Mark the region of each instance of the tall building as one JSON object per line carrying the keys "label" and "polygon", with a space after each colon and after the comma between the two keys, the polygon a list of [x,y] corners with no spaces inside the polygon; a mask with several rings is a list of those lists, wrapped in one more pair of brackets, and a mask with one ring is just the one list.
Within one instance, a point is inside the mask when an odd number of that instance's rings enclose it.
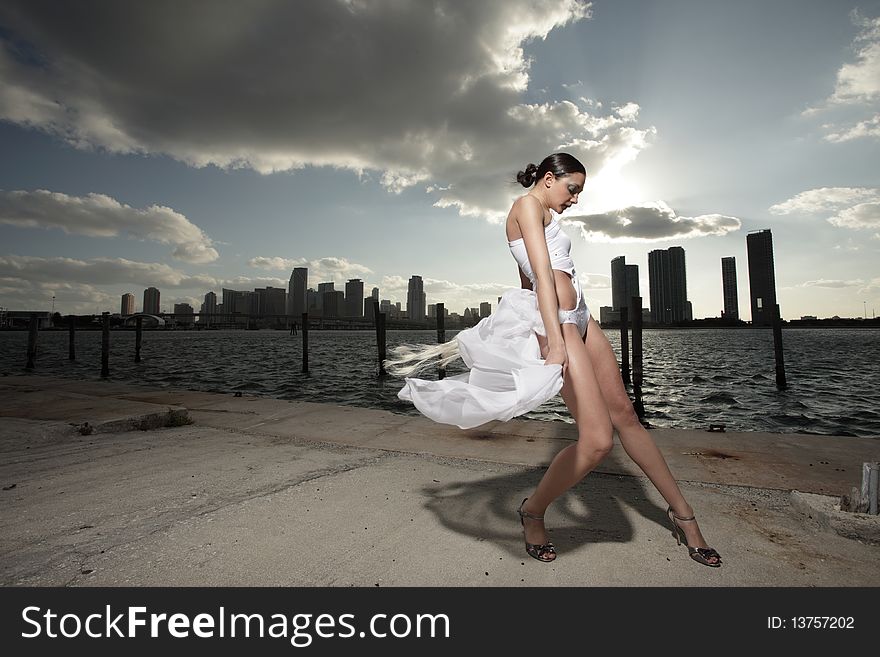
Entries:
{"label": "tall building", "polygon": [[251,306],[256,303],[256,296],[254,292],[248,291],[239,291],[223,288],[222,292],[223,306],[223,311],[226,316],[239,316],[234,320],[239,323],[246,323],[249,315],[256,314],[255,309]]}
{"label": "tall building", "polygon": [[629,314],[630,321],[635,315],[636,310],[632,303],[632,297],[640,296],[639,288],[638,265],[626,265],[624,256],[619,256],[611,260],[612,304],[611,309],[619,313],[620,308],[627,306]]}
{"label": "tall building", "polygon": [[143,312],[147,314],[159,314],[160,310],[160,293],[158,289],[154,287],[150,287],[144,290],[143,301]]}
{"label": "tall building", "polygon": [[176,303],[173,307],[173,311],[175,315],[193,315],[194,311],[193,307],[187,303]]}
{"label": "tall building", "polygon": [[125,316],[134,314],[134,295],[131,293],[126,293],[122,295],[121,302],[121,315]]}
{"label": "tall building", "polygon": [[307,289],[308,269],[304,267],[293,268],[289,282],[287,300],[287,314],[292,315],[294,319],[293,321],[298,321],[302,314],[308,310],[307,297]]}
{"label": "tall building", "polygon": [[722,312],[722,318],[732,319],[736,320],[739,319],[738,310],[738,299],[736,269],[736,264],[735,257],[723,257],[721,260],[723,301],[724,309]]}
{"label": "tall building", "polygon": [[254,315],[261,316],[265,315],[266,305],[266,292],[267,288],[255,288],[254,293],[256,300],[256,307],[254,310]]}
{"label": "tall building", "polygon": [[265,314],[276,316],[286,314],[287,296],[287,292],[284,288],[266,287],[266,310]]}
{"label": "tall building", "polygon": [[278,317],[287,314],[287,293],[285,289],[267,286],[266,288],[258,288],[254,290],[255,308],[252,307],[252,314],[256,316],[266,318],[268,326],[277,326],[285,323],[284,317]]}
{"label": "tall building", "polygon": [[364,318],[370,320],[374,320],[374,301],[379,301],[379,288],[373,286],[370,297],[364,298]]}
{"label": "tall building", "polygon": [[773,315],[776,303],[775,270],[773,251],[772,236],[770,229],[749,232],[746,237],[747,243],[748,262],[752,326],[772,326]]}
{"label": "tall building", "polygon": [[410,320],[425,321],[426,317],[426,297],[423,288],[423,280],[421,276],[413,275],[409,280],[407,296],[407,304],[406,306],[407,316]]}
{"label": "tall building", "polygon": [[214,321],[215,317],[210,316],[219,313],[216,294],[212,291],[210,291],[204,295],[204,300],[199,311],[204,315],[199,317],[199,323],[210,324]]}
{"label": "tall building", "polygon": [[488,302],[480,302],[479,313],[480,318],[488,317],[491,313],[491,304]]}
{"label": "tall building", "polygon": [[[633,318],[634,307],[632,304],[632,297],[641,297],[639,282],[639,270],[638,265],[628,264],[626,267],[626,277],[627,301],[630,307],[629,317]],[[637,310],[641,311],[641,307]]]}
{"label": "tall building", "polygon": [[618,256],[611,260],[612,309],[618,310],[625,305],[628,305],[627,301],[626,280],[626,271],[625,256]]}
{"label": "tall building", "polygon": [[364,286],[361,279],[351,279],[346,282],[345,289],[345,316],[350,317],[363,317]]}
{"label": "tall building", "polygon": [[688,317],[688,308],[686,278],[685,253],[683,247],[671,247],[665,250],[659,249],[650,251],[648,255],[649,281],[649,288],[652,320],[658,324],[668,324],[685,321]]}
{"label": "tall building", "polygon": [[345,310],[345,301],[344,292],[331,289],[319,293],[318,296],[322,299],[321,306],[321,314],[323,318],[340,317],[344,316]]}

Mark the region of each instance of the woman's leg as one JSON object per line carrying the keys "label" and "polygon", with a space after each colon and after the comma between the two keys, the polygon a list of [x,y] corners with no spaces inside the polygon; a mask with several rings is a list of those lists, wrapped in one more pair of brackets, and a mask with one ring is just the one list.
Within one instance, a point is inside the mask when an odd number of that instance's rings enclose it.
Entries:
{"label": "woman's leg", "polygon": [[[605,405],[588,351],[575,324],[562,324],[562,331],[568,357],[568,366],[562,390],[562,396],[578,426],[578,442],[560,451],[554,458],[536,490],[525,503],[522,510],[542,517],[548,505],[561,494],[579,481],[603,459],[613,446],[611,419]],[[528,543],[542,544],[547,542],[547,535],[542,521],[525,518],[525,536]]]}
{"label": "woman's leg", "polygon": [[[598,324],[591,318],[587,333],[586,346],[599,386],[613,425],[626,452],[648,477],[677,515],[687,518],[695,514],[683,496],[666,462],[656,444],[639,420],[623,384],[618,362],[610,344]],[[696,521],[678,523],[686,536],[689,545],[695,547],[708,547]]]}

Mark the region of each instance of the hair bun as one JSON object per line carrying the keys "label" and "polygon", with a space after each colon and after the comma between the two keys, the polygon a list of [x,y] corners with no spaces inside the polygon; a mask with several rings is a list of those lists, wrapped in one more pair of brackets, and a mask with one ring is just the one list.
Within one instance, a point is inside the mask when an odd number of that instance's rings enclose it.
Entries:
{"label": "hair bun", "polygon": [[517,181],[524,187],[529,187],[533,185],[537,176],[538,166],[532,163],[530,163],[526,166],[525,171],[519,171],[517,175]]}

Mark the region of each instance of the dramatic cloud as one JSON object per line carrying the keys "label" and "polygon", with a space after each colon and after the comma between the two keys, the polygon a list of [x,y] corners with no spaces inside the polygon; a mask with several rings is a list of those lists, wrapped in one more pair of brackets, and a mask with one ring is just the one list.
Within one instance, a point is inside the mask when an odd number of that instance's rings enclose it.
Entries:
{"label": "dramatic cloud", "polygon": [[853,43],[856,50],[856,62],[844,64],[837,73],[836,87],[829,101],[833,103],[846,103],[867,102],[880,99],[880,17],[870,18],[862,17],[855,11],[852,20],[861,28]]}
{"label": "dramatic cloud", "polygon": [[58,228],[68,233],[99,237],[123,236],[176,245],[171,255],[179,260],[191,263],[207,263],[218,259],[218,254],[209,238],[183,215],[167,207],[154,205],[142,210],[125,205],[106,195],[93,193],[80,197],[44,190],[20,191],[0,191],[0,223],[24,227]]}
{"label": "dramatic cloud", "polygon": [[587,241],[602,242],[616,241],[620,242],[637,241],[647,242],[674,239],[684,239],[714,235],[722,235],[740,229],[742,224],[738,218],[715,214],[702,215],[695,217],[676,216],[675,212],[662,200],[649,204],[628,207],[599,214],[565,217],[562,223],[578,227]]}
{"label": "dramatic cloud", "polygon": [[[0,10],[0,119],[50,132],[81,148],[100,148],[111,152],[164,154],[193,166],[247,167],[266,174],[317,165],[348,169],[395,192],[424,183],[440,207],[456,207],[461,214],[500,219],[517,187],[510,184],[517,169],[547,153],[566,149],[581,158],[592,173],[630,161],[645,147],[654,127],[636,127],[640,106],[624,99],[608,112],[591,100],[527,103],[522,99],[529,82],[529,66],[522,47],[530,40],[546,38],[553,29],[590,17],[590,4],[581,0],[484,0],[473,2],[332,1],[295,4],[279,0],[175,3],[167,0],[122,4],[102,2],[55,3],[42,0],[10,0]],[[198,256],[198,250],[180,249],[183,256]]]}
{"label": "dramatic cloud", "polygon": [[839,126],[834,123],[827,123],[821,126],[826,132],[823,139],[837,143],[865,137],[880,137],[880,114],[875,113],[880,105],[880,17],[869,18],[861,15],[855,9],[851,15],[854,24],[860,28],[854,40],[853,47],[855,62],[843,64],[838,71],[834,91],[823,103],[805,110],[802,115],[808,116],[840,109],[872,110],[873,116],[849,125]]}
{"label": "dramatic cloud", "polygon": [[824,214],[835,212],[833,216],[827,218],[827,222],[839,227],[855,229],[880,229],[880,188],[820,188],[802,192],[787,201],[770,207],[769,212],[776,214]]}
{"label": "dramatic cloud", "polygon": [[61,280],[92,285],[136,284],[144,288],[149,286],[164,287],[209,287],[217,284],[217,279],[206,276],[192,276],[174,269],[164,263],[149,263],[133,261],[120,258],[94,258],[86,261],[71,258],[57,257],[48,258],[28,256],[6,255],[0,257],[0,277],[24,278],[31,281],[53,282]]}
{"label": "dramatic cloud", "polygon": [[[836,143],[848,141],[864,137],[880,137],[880,113],[871,118],[860,122],[853,126],[845,128],[843,132],[830,132],[824,136],[825,140]],[[822,127],[831,130],[837,129],[833,124],[827,124]]]}
{"label": "dramatic cloud", "polygon": [[880,190],[875,188],[823,187],[802,192],[790,199],[770,207],[769,211],[774,214],[787,214],[808,213],[812,214],[836,210],[846,206],[851,206],[859,202],[880,199]]}
{"label": "dramatic cloud", "polygon": [[880,228],[880,201],[875,201],[870,203],[864,203],[842,210],[835,216],[828,219],[831,224],[841,227],[860,229],[873,229]]}

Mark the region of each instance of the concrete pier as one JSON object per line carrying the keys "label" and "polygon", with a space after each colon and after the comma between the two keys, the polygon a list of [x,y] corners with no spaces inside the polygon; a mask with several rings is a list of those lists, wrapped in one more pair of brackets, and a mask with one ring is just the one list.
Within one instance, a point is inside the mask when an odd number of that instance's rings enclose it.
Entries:
{"label": "concrete pier", "polygon": [[516,507],[533,489],[553,455],[576,438],[574,425],[518,419],[465,431],[422,418],[356,407],[134,386],[106,381],[74,381],[38,376],[0,377],[0,426],[2,518],[0,580],[4,585],[505,586],[880,586],[880,518],[840,512],[835,501],[860,481],[861,462],[878,460],[880,438],[864,438],[658,429],[650,430],[696,514],[707,541],[722,554],[724,565],[714,570],[693,562],[672,537],[664,501],[615,439],[614,450],[599,467],[549,508],[545,521],[559,556],[553,564],[540,564],[525,553]]}

